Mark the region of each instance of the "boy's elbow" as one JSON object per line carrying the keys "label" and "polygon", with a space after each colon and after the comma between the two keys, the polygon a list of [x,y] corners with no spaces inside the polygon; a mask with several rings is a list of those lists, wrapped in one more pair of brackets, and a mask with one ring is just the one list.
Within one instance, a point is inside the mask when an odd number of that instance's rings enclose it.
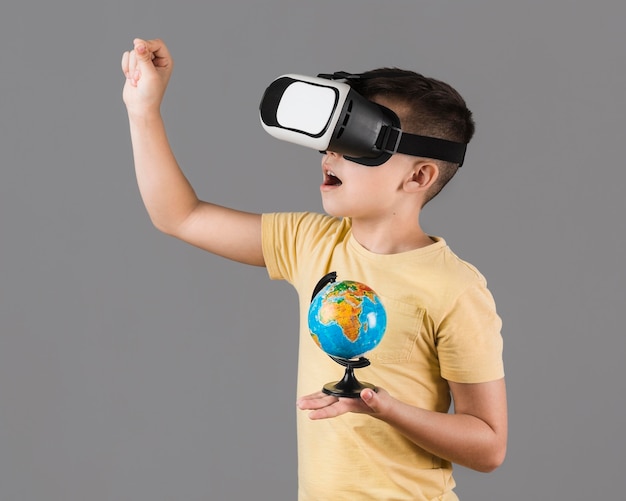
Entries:
{"label": "boy's elbow", "polygon": [[179,207],[173,205],[158,209],[152,208],[146,205],[148,215],[153,226],[159,231],[169,236],[172,236],[180,239],[185,240],[184,235],[197,214],[195,209],[199,207],[199,201],[194,205]]}
{"label": "boy's elbow", "polygon": [[500,467],[504,462],[506,455],[506,446],[496,449],[489,454],[482,458],[480,464],[476,465],[474,469],[480,472],[485,473],[490,473],[494,471]]}
{"label": "boy's elbow", "polygon": [[178,226],[173,225],[167,223],[169,222],[165,220],[156,216],[149,214],[150,218],[150,221],[155,229],[164,234],[169,236],[178,237]]}
{"label": "boy's elbow", "polygon": [[151,219],[151,222],[154,228],[156,229],[160,232],[165,234],[169,236],[175,236],[175,232],[171,228],[166,225],[162,224],[158,221],[154,219]]}
{"label": "boy's elbow", "polygon": [[491,473],[493,472],[501,466],[504,461],[505,460],[500,460],[502,461],[496,461],[484,464],[477,471],[484,473]]}
{"label": "boy's elbow", "polygon": [[171,229],[169,229],[166,225],[162,224],[159,220],[153,217],[150,217],[150,221],[153,227],[160,232],[166,234],[166,235],[170,235],[172,234]]}

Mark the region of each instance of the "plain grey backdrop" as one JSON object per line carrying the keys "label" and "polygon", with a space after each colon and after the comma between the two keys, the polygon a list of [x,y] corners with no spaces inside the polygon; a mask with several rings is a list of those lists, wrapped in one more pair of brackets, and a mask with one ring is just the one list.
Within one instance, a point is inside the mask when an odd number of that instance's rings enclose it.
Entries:
{"label": "plain grey backdrop", "polygon": [[136,189],[122,89],[121,55],[135,36],[164,38],[177,63],[163,109],[175,154],[202,198],[249,211],[320,210],[318,187],[321,179],[318,153],[271,139],[260,127],[256,109],[265,86],[279,74],[366,70],[381,66],[406,67],[452,83],[465,97],[477,121],[477,133],[460,174],[424,212],[423,225],[430,233],[443,236],[457,253],[477,266],[487,278],[503,318],[510,415],[510,449],[504,466],[490,475],[457,468],[458,495],[464,500],[619,499],[626,458],[624,311],[626,307],[624,165],[626,107],[625,4],[615,1],[338,1],[292,2],[285,0],[238,2],[145,1],[9,0],[0,6],[0,501],[287,500],[296,498],[295,382],[297,343],[296,297],[289,285],[268,280],[265,270],[230,263],[162,235],[151,226]]}

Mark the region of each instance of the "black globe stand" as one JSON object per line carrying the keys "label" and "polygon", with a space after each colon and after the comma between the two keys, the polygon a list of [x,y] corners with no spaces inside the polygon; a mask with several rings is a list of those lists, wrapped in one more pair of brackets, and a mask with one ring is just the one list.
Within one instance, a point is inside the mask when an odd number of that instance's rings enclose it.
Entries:
{"label": "black globe stand", "polygon": [[345,367],[344,377],[339,381],[328,383],[323,387],[322,391],[326,394],[341,398],[360,398],[360,393],[363,389],[368,388],[377,391],[376,387],[370,383],[358,381],[354,373],[354,369],[366,367],[370,365],[370,361],[366,357],[361,357],[357,359],[346,359],[329,355],[332,360]]}

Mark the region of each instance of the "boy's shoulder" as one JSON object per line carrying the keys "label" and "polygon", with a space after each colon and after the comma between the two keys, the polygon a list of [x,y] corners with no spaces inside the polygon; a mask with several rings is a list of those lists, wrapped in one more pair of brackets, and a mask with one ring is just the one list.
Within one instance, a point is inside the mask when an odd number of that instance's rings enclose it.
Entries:
{"label": "boy's shoulder", "polygon": [[453,268],[460,276],[465,278],[468,280],[475,280],[481,282],[486,282],[485,278],[476,266],[461,257],[452,250],[447,243],[444,250],[447,256],[446,262],[449,267]]}
{"label": "boy's shoulder", "polygon": [[425,268],[428,268],[429,280],[439,283],[441,291],[445,291],[445,296],[458,297],[470,290],[483,290],[487,288],[487,282],[485,277],[476,266],[456,254],[442,237],[435,237],[436,241],[433,247],[438,246],[438,251],[434,253]]}

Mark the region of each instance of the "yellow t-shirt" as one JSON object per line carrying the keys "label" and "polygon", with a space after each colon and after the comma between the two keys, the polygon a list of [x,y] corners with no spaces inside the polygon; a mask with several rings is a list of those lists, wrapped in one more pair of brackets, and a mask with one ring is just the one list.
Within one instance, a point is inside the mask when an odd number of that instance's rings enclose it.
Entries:
{"label": "yellow t-shirt", "polygon": [[[308,308],[315,285],[327,273],[337,271],[337,280],[353,280],[367,284],[380,296],[387,313],[387,328],[381,343],[367,355],[372,365],[355,371],[358,379],[385,388],[392,396],[417,407],[442,412],[448,412],[451,401],[447,380],[470,384],[503,378],[501,322],[483,276],[472,266],[458,258],[440,237],[427,247],[392,255],[380,255],[367,251],[352,237],[350,220],[311,213],[277,213],[263,215],[263,251],[270,278],[287,280],[299,292],[300,336],[297,394],[301,396],[318,391],[328,382],[341,379],[344,369],[329,358],[312,340],[307,325]],[[365,415],[347,414],[331,419],[311,421],[305,412],[298,412],[299,501],[380,500],[456,500],[451,464],[419,448],[385,423]]]}

